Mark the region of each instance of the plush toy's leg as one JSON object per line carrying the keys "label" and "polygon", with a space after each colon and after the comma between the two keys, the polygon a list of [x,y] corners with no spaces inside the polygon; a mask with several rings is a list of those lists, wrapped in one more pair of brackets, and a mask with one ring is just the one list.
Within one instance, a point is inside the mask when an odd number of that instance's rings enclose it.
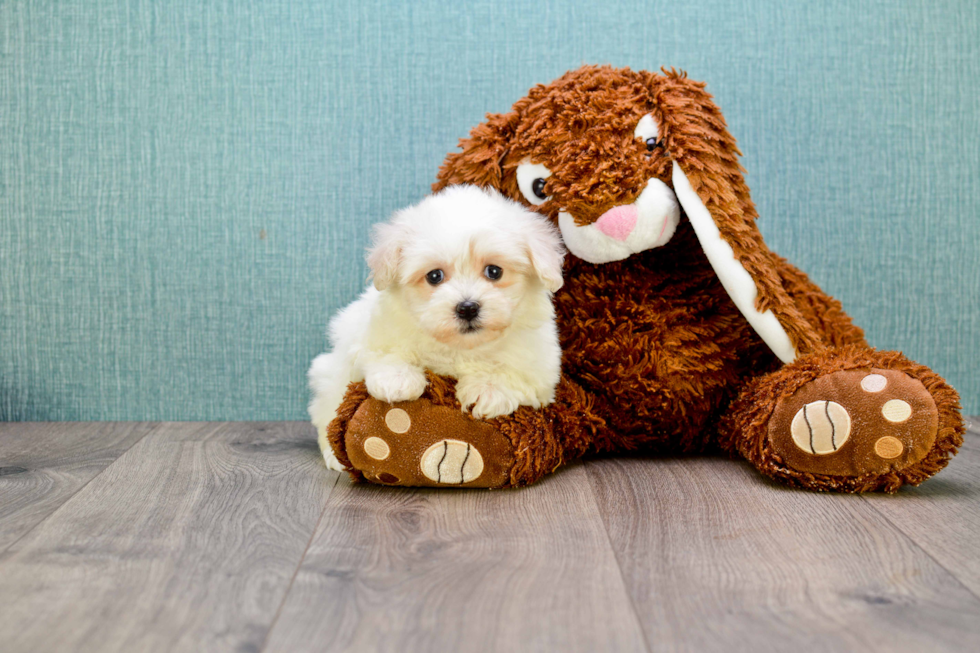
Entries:
{"label": "plush toy's leg", "polygon": [[854,492],[881,490],[893,492],[904,484],[917,485],[943,468],[962,443],[964,428],[959,411],[959,396],[939,375],[895,352],[881,352],[858,346],[844,346],[806,355],[774,372],[751,381],[728,410],[720,425],[721,444],[742,454],[764,474],[788,484],[809,489]]}
{"label": "plush toy's leg", "polygon": [[321,446],[328,443],[339,462],[355,479],[390,485],[499,488],[526,485],[553,471],[563,463],[584,454],[604,422],[593,413],[590,399],[577,385],[563,379],[559,386],[555,403],[538,410],[523,406],[510,416],[481,421],[464,414],[455,398],[453,381],[430,374],[428,387],[422,397],[415,401],[390,404],[371,398],[362,383],[351,385],[334,419],[321,436]]}
{"label": "plush toy's leg", "polygon": [[803,317],[819,334],[825,344],[832,347],[840,347],[848,345],[861,345],[865,348],[869,348],[862,329],[854,324],[850,316],[844,312],[841,302],[828,295],[808,278],[806,274],[778,255],[773,254],[775,269],[780,278],[783,287]]}

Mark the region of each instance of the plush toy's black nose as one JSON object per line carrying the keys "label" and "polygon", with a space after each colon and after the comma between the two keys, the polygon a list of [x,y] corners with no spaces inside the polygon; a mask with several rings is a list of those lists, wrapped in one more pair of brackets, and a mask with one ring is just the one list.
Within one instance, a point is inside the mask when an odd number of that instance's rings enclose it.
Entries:
{"label": "plush toy's black nose", "polygon": [[473,301],[467,300],[457,304],[455,311],[457,316],[462,320],[471,321],[478,317],[480,308],[480,303]]}

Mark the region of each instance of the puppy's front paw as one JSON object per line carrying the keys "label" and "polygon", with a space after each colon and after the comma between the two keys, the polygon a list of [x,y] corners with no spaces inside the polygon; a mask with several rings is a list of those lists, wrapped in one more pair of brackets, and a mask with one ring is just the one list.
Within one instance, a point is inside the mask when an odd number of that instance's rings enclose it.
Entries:
{"label": "puppy's front paw", "polygon": [[478,419],[487,419],[512,413],[522,404],[533,404],[535,399],[526,397],[504,386],[487,381],[481,382],[474,382],[463,379],[457,384],[456,395],[464,410],[470,409],[471,414]]}
{"label": "puppy's front paw", "polygon": [[393,403],[418,399],[423,393],[427,383],[424,373],[419,369],[408,366],[390,366],[386,365],[367,374],[365,380],[368,392],[372,397],[389,403]]}
{"label": "puppy's front paw", "polygon": [[345,467],[340,463],[332,449],[329,448],[323,451],[324,461],[327,468],[334,471],[343,472],[347,471]]}

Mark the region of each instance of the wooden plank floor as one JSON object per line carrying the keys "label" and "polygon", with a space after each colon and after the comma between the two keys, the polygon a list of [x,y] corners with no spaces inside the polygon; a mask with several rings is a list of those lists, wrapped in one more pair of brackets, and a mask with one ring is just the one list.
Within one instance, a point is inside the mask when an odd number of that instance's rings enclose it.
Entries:
{"label": "wooden plank floor", "polygon": [[715,458],[607,459],[574,464],[531,488],[518,491],[405,490],[353,484],[321,465],[311,427],[302,423],[0,424],[0,651],[520,651],[787,650],[955,651],[980,649],[980,424],[974,419],[963,450],[937,478],[894,495],[826,495],[785,489],[762,478],[744,463]]}

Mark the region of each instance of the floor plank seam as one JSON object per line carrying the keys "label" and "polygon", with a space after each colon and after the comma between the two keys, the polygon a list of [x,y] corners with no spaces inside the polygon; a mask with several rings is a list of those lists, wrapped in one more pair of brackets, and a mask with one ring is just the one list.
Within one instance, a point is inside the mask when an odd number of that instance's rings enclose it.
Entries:
{"label": "floor plank seam", "polygon": [[[969,587],[960,579],[959,575],[942,563],[929,551],[923,546],[910,534],[884,512],[878,509],[874,502],[869,500],[867,496],[861,495],[861,500],[868,505],[889,524],[909,540],[915,547],[921,551],[940,568],[944,570],[961,587],[969,594],[980,601],[980,596]],[[967,431],[966,440],[980,441],[980,434],[973,430],[972,425],[968,424],[971,429]]]}
{"label": "floor plank seam", "polygon": [[[599,516],[609,549],[613,556],[624,592],[628,601],[635,619],[636,624],[647,652],[653,653],[653,650],[648,639],[647,634],[640,617],[638,609],[628,588],[621,561],[617,552],[613,546],[607,523],[601,513],[592,483],[590,481],[589,486],[589,494],[596,512]],[[589,470],[592,463],[587,460],[582,462],[588,477],[590,474]]]}
{"label": "floor plank seam", "polygon": [[[150,435],[158,431],[165,423],[163,422],[157,422],[123,451],[110,463],[73,492],[54,510],[42,518],[14,540],[0,550],[0,556],[10,550],[18,543],[55,515],[59,513],[71,500],[114,465],[134,447]],[[4,565],[4,561],[0,560],[0,566]]]}
{"label": "floor plank seam", "polygon": [[319,529],[319,526],[328,509],[330,497],[344,473],[337,473],[335,481],[330,491],[326,496],[324,505],[320,515],[312,530],[310,537],[285,590],[283,597],[267,630],[265,637],[259,650],[259,653],[263,653],[267,647],[272,633],[279,619],[286,602],[291,592],[293,585],[298,574],[304,563],[306,556]]}
{"label": "floor plank seam", "polygon": [[929,551],[924,547],[910,534],[906,531],[886,514],[878,509],[873,502],[862,496],[861,498],[863,502],[871,506],[875,513],[880,516],[889,524],[909,540],[909,542],[922,552],[940,568],[944,570],[961,587],[971,596],[980,601],[980,596],[964,583],[962,581],[956,573],[941,562]]}

